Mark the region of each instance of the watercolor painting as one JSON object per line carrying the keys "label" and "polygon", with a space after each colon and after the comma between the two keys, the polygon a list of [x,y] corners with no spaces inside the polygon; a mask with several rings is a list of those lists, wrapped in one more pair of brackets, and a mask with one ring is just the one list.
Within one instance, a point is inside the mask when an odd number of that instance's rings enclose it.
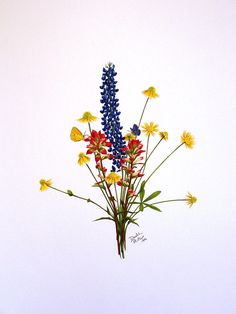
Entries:
{"label": "watercolor painting", "polygon": [[[91,128],[91,122],[97,121],[97,117],[86,111],[78,121],[87,124],[88,132],[83,134],[77,127],[73,126],[70,135],[71,141],[78,142],[84,141],[88,144],[86,153],[82,152],[79,153],[78,164],[81,166],[86,165],[94,181],[92,186],[99,188],[102,194],[104,205],[99,204],[90,198],[86,198],[75,194],[70,190],[65,191],[53,186],[52,180],[40,179],[40,191],[44,191],[49,188],[95,205],[105,213],[105,216],[96,219],[95,221],[107,220],[111,221],[115,224],[117,248],[118,254],[121,258],[125,257],[127,230],[130,224],[134,224],[138,226],[137,219],[137,215],[144,211],[145,207],[161,212],[158,204],[183,201],[191,207],[198,199],[189,192],[184,198],[162,200],[156,201],[156,199],[162,191],[153,191],[149,196],[145,196],[145,189],[148,182],[162,165],[182,146],[192,149],[195,143],[194,137],[188,132],[184,131],[181,137],[181,143],[176,146],[160,163],[156,165],[149,175],[145,177],[145,169],[150,158],[156,150],[162,141],[167,141],[169,137],[168,131],[159,131],[158,124],[152,121],[149,123],[145,122],[142,126],[142,119],[150,99],[154,99],[159,96],[154,86],[152,86],[142,92],[146,97],[145,103],[140,116],[138,124],[133,124],[128,133],[122,134],[122,127],[120,123],[119,99],[117,97],[117,86],[115,65],[109,62],[103,69],[101,91],[101,96],[102,110],[99,111],[102,115],[101,122],[102,130],[97,131]],[[150,151],[150,136],[154,137],[158,133],[160,137]],[[140,138],[141,132],[146,136],[145,147]],[[93,155],[95,163],[92,168],[89,164],[91,157]],[[110,161],[110,172],[106,166],[107,162]]]}

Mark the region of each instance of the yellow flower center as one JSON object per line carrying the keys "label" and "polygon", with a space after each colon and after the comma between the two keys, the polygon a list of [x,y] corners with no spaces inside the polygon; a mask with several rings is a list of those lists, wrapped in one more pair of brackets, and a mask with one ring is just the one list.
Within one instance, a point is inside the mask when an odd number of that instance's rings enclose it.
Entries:
{"label": "yellow flower center", "polygon": [[143,131],[147,137],[148,136],[150,135],[154,136],[157,131],[158,133],[158,125],[156,124],[153,123],[155,122],[150,122],[150,124],[146,123],[142,126],[141,126],[143,130]]}

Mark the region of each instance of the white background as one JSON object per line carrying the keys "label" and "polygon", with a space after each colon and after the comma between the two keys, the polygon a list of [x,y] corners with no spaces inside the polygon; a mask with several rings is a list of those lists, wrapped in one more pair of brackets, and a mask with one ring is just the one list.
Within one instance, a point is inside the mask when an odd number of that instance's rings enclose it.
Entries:
{"label": "white background", "polygon": [[[122,313],[205,314],[236,314],[236,254],[235,250],[236,222],[234,193],[235,185],[235,66],[236,44],[235,40],[236,6],[233,0],[196,1],[190,0],[89,1],[79,0],[8,1],[0,0],[0,56],[1,154],[0,249],[0,314],[73,314]],[[99,116],[101,73],[103,65],[111,60],[116,65],[122,123],[125,131],[138,120],[145,98],[141,92],[153,84],[157,89],[161,97],[150,102],[144,120],[158,122],[160,128],[169,132],[170,140],[162,145],[159,152],[152,161],[153,166],[179,143],[179,137],[183,130],[191,131],[196,139],[196,147],[192,150],[181,148],[160,170],[149,186],[150,191],[158,189],[162,190],[161,198],[183,197],[188,190],[198,197],[198,202],[190,210],[185,203],[166,204],[161,207],[162,213],[147,210],[139,218],[140,229],[131,227],[128,236],[143,232],[148,241],[135,244],[129,242],[126,260],[119,260],[116,250],[114,228],[110,222],[91,222],[102,214],[91,205],[52,191],[39,192],[39,178],[52,178],[54,185],[63,189],[69,188],[81,195],[93,197],[102,203],[101,196],[91,188],[92,181],[86,169],[77,166],[77,156],[84,144],[70,142],[69,133],[73,124],[83,129],[76,121],[86,109]],[[97,121],[94,128],[100,129]]]}

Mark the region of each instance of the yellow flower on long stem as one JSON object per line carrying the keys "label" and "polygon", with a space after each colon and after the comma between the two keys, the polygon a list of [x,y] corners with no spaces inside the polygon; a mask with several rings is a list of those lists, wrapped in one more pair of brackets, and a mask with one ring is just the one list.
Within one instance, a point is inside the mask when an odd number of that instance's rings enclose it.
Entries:
{"label": "yellow flower on long stem", "polygon": [[82,118],[79,118],[78,121],[86,123],[90,123],[97,120],[97,117],[92,115],[90,112],[84,112]]}
{"label": "yellow flower on long stem", "polygon": [[186,148],[188,148],[192,149],[195,143],[194,137],[191,134],[191,133],[184,131],[181,137],[181,142],[185,144]]}
{"label": "yellow flower on long stem", "polygon": [[110,173],[109,175],[105,177],[106,182],[109,184],[111,184],[119,182],[121,180],[121,176],[119,175],[115,172],[110,172]]}
{"label": "yellow flower on long stem", "polygon": [[186,201],[189,207],[190,207],[195,203],[197,202],[197,198],[194,196],[189,192],[188,193],[186,196]]}
{"label": "yellow flower on long stem", "polygon": [[168,140],[168,132],[162,131],[160,132],[159,133],[160,137],[166,141]]}
{"label": "yellow flower on long stem", "polygon": [[89,162],[90,161],[90,157],[85,154],[82,152],[79,154],[78,164],[81,166]]}
{"label": "yellow flower on long stem", "polygon": [[158,124],[154,124],[154,122],[150,122],[150,124],[146,123],[145,122],[143,126],[140,127],[144,130],[141,131],[147,136],[151,135],[154,136],[155,136],[155,133],[158,132]]}
{"label": "yellow flower on long stem", "polygon": [[148,90],[143,91],[143,94],[149,98],[154,98],[159,97],[159,95],[156,91],[155,87],[152,87],[152,86],[147,89]]}
{"label": "yellow flower on long stem", "polygon": [[52,184],[52,180],[50,179],[48,180],[42,179],[39,181],[40,185],[40,191],[44,191],[48,189],[48,186],[49,188]]}

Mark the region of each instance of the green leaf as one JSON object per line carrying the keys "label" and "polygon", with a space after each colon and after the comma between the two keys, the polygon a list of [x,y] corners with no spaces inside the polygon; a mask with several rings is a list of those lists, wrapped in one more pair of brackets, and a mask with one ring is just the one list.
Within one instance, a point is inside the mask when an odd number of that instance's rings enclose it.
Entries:
{"label": "green leaf", "polygon": [[126,217],[126,221],[128,221],[128,223],[132,223],[138,226],[139,226],[135,219],[134,219],[130,217]]}
{"label": "green leaf", "polygon": [[155,206],[151,204],[144,204],[145,206],[155,210],[161,212],[161,210]]}
{"label": "green leaf", "polygon": [[144,206],[143,203],[140,203],[140,207],[139,205],[140,211],[142,211],[144,210]]}
{"label": "green leaf", "polygon": [[144,202],[150,201],[152,199],[158,196],[161,192],[162,191],[157,191],[155,192],[154,192],[145,199]]}
{"label": "green leaf", "polygon": [[115,220],[109,217],[102,217],[97,219],[93,220],[95,221],[106,220],[110,220],[113,221]]}
{"label": "green leaf", "polygon": [[144,179],[143,182],[141,184],[139,193],[140,199],[141,203],[142,202],[145,194],[145,189],[144,189],[146,182]]}

